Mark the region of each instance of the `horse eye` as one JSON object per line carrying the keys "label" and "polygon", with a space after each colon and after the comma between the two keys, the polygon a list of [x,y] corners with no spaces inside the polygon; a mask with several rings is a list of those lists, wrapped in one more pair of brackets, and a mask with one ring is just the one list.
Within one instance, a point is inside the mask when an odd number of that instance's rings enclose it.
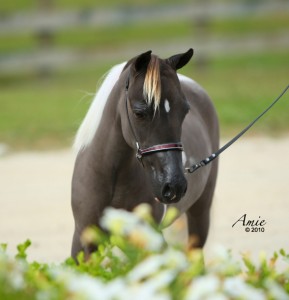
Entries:
{"label": "horse eye", "polygon": [[138,119],[144,119],[146,117],[146,113],[143,111],[134,111],[134,116]]}

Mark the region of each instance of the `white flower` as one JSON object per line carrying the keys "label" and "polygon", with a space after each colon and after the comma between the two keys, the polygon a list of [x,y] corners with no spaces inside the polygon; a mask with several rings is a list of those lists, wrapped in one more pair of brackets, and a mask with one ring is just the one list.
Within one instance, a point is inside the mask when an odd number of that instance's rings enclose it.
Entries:
{"label": "white flower", "polygon": [[231,258],[230,252],[229,252],[227,248],[226,248],[222,245],[215,245],[213,249],[213,254],[215,259],[221,261],[225,261]]}
{"label": "white flower", "polygon": [[218,292],[212,295],[208,295],[210,296],[206,297],[206,300],[230,300],[229,298],[222,293],[220,292]]}
{"label": "white flower", "polygon": [[109,230],[111,233],[120,235],[125,234],[131,231],[131,229],[135,227],[140,221],[138,217],[135,215],[129,212],[122,209],[115,209],[111,207],[107,207],[109,208],[105,209],[103,217],[101,219],[100,223],[103,228]]}
{"label": "white flower", "polygon": [[225,279],[223,288],[225,293],[226,293],[231,297],[244,299],[253,300],[263,300],[267,299],[263,291],[253,287],[245,282],[239,277],[230,277]]}
{"label": "white flower", "polygon": [[128,285],[118,297],[111,299],[114,300],[170,300],[172,299],[168,292],[161,291],[157,292],[153,292],[149,289],[148,289],[142,284],[138,284],[140,285]]}
{"label": "white flower", "polygon": [[[128,258],[124,252],[118,247],[117,246],[113,246],[111,249],[111,254],[112,252],[113,257],[117,257],[122,263],[126,263],[128,262]],[[110,257],[110,256],[107,255],[109,251],[108,252],[108,248],[106,248],[104,253],[105,253],[103,260],[102,260],[100,265],[104,268],[109,268],[109,265],[110,267],[112,261]]]}
{"label": "white flower", "polygon": [[275,299],[289,300],[289,296],[284,290],[282,286],[281,286],[273,280],[269,278],[267,278],[265,284],[265,285],[267,288],[271,297]]}
{"label": "white flower", "polygon": [[155,251],[160,250],[164,243],[164,239],[162,235],[156,231],[149,225],[142,220],[136,215],[121,209],[107,208],[100,222],[102,227],[108,230],[113,234],[126,236],[132,243],[140,247],[150,250]]}
{"label": "white flower", "polygon": [[217,276],[213,275],[207,275],[194,279],[188,289],[186,295],[185,300],[196,300],[213,299],[212,297],[218,292],[221,286],[221,284],[220,280]]}
{"label": "white flower", "polygon": [[103,298],[103,300],[112,299],[116,299],[118,300],[123,299],[127,300],[129,298],[125,298],[127,287],[127,285],[124,279],[122,278],[118,278],[106,284],[105,288],[106,290],[106,298]]}
{"label": "white flower", "polygon": [[144,288],[150,289],[152,292],[157,291],[161,289],[165,289],[175,278],[177,273],[175,270],[163,270],[145,282],[144,283]]}
{"label": "white flower", "polygon": [[127,282],[127,287],[123,296],[121,299],[126,300],[130,299],[134,300],[135,299],[142,300],[153,299],[158,300],[160,299],[167,300],[171,299],[170,293],[166,290],[170,283],[175,279],[176,275],[176,271],[172,270],[165,270],[152,274],[148,277],[144,277],[139,280]]}
{"label": "white flower", "polygon": [[73,294],[72,299],[97,300],[104,300],[108,299],[107,296],[107,291],[106,286],[103,282],[98,279],[85,274],[81,274],[68,268],[57,266],[50,269],[50,273],[54,278],[55,281],[62,283],[66,287],[67,291]]}
{"label": "white flower", "polygon": [[53,290],[41,290],[37,292],[36,295],[36,299],[39,300],[49,300],[53,298],[57,298],[55,297],[56,295],[54,294],[53,296]]}
{"label": "white flower", "polygon": [[179,270],[183,270],[183,269],[188,267],[189,263],[187,258],[184,252],[175,250],[176,249],[170,248],[163,253],[163,255],[167,265],[171,268]]}
{"label": "white flower", "polygon": [[24,288],[25,284],[24,275],[23,275],[27,268],[26,264],[20,260],[19,261],[15,261],[12,268],[9,272],[8,275],[8,279],[12,287],[16,290],[20,290],[20,289]]}
{"label": "white flower", "polygon": [[149,220],[152,216],[151,214],[152,210],[151,206],[149,204],[143,203],[139,205],[132,211],[141,219],[144,220]]}
{"label": "white flower", "polygon": [[147,258],[140,263],[133,269],[130,272],[127,277],[129,282],[133,282],[140,281],[143,279],[153,275],[154,273],[158,272],[161,267],[165,262],[165,257],[162,255],[152,255]]}
{"label": "white flower", "polygon": [[164,239],[162,235],[154,230],[154,229],[147,224],[145,223],[137,224],[135,227],[130,229],[131,230],[128,234],[128,237],[131,242],[136,245],[152,251],[157,251],[161,249],[164,244]]}
{"label": "white flower", "polygon": [[86,300],[101,300],[108,299],[107,297],[106,288],[104,284],[95,278],[86,275],[83,275],[79,276],[75,276],[69,280],[68,284],[67,282],[67,287],[69,291],[73,293],[73,294],[80,295]]}
{"label": "white flower", "polygon": [[140,263],[129,273],[127,278],[130,282],[136,281],[140,281],[150,276],[152,276],[159,271],[164,268],[170,269],[176,272],[180,271],[184,269],[189,265],[186,259],[185,254],[179,251],[170,248],[162,254],[158,254],[152,255],[147,258]]}
{"label": "white flower", "polygon": [[209,270],[214,273],[223,274],[234,274],[240,272],[241,268],[240,263],[233,258],[232,254],[229,250],[224,247],[220,245],[218,245],[214,247],[213,252],[213,259],[208,264]]}
{"label": "white flower", "polygon": [[23,288],[25,284],[25,282],[23,278],[23,274],[18,273],[13,270],[14,271],[10,271],[9,276],[11,286],[16,290],[19,290]]}

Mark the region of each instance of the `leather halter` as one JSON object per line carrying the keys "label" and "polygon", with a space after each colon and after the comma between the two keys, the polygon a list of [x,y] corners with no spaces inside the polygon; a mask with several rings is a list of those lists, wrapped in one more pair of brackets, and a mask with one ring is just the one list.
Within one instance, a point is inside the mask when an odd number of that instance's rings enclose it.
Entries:
{"label": "leather halter", "polygon": [[[218,150],[206,158],[195,164],[189,167],[185,168],[187,173],[193,173],[200,168],[207,165],[217,158],[217,157],[234,143],[250,129],[254,124],[274,106],[282,97],[286,93],[289,88],[289,84],[286,87],[276,99],[261,113],[239,133],[233,138]],[[136,156],[142,164],[142,156],[162,151],[167,151],[176,150],[183,151],[183,147],[180,142],[174,143],[163,144],[157,145],[143,149],[141,149],[137,140],[136,135],[133,129],[129,115],[128,108],[128,93],[130,74],[127,79],[125,88],[126,94],[126,108],[129,125],[134,136],[136,143],[137,153],[136,151]]]}
{"label": "leather halter", "polygon": [[146,156],[155,153],[165,151],[173,151],[171,150],[183,151],[183,147],[181,142],[168,143],[155,145],[147,148],[141,148],[137,138],[137,136],[132,125],[129,113],[128,106],[128,92],[130,76],[128,76],[126,83],[125,89],[126,97],[125,101],[126,103],[126,109],[129,125],[132,133],[135,139],[136,147],[136,157],[142,164],[142,160],[143,156]]}
{"label": "leather halter", "polygon": [[169,143],[165,144],[161,144],[150,147],[143,149],[137,148],[137,152],[136,157],[140,160],[143,156],[157,152],[172,150],[176,150],[183,151],[183,147],[181,143]]}

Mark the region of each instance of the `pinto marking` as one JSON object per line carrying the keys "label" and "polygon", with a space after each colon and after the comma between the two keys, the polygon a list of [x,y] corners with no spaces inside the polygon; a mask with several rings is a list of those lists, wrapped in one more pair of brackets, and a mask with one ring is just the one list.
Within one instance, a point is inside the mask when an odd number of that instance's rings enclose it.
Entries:
{"label": "pinto marking", "polygon": [[113,87],[118,80],[121,73],[123,69],[126,64],[126,62],[119,64],[114,66],[107,74],[103,82],[95,96],[86,115],[77,132],[73,147],[77,153],[85,149],[91,142],[99,126],[102,116],[105,105]]}

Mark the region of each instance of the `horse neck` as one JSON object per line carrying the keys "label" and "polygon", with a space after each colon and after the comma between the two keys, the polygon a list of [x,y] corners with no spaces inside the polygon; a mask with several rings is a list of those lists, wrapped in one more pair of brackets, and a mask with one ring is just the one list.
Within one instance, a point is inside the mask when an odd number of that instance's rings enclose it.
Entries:
{"label": "horse neck", "polygon": [[123,137],[121,121],[121,113],[125,107],[125,95],[124,84],[123,80],[120,80],[113,89],[109,97],[102,116],[99,127],[95,135],[90,148],[92,152],[100,158],[100,163],[108,166],[116,166],[122,163],[126,163],[134,158],[134,154],[133,149],[130,148]]}

